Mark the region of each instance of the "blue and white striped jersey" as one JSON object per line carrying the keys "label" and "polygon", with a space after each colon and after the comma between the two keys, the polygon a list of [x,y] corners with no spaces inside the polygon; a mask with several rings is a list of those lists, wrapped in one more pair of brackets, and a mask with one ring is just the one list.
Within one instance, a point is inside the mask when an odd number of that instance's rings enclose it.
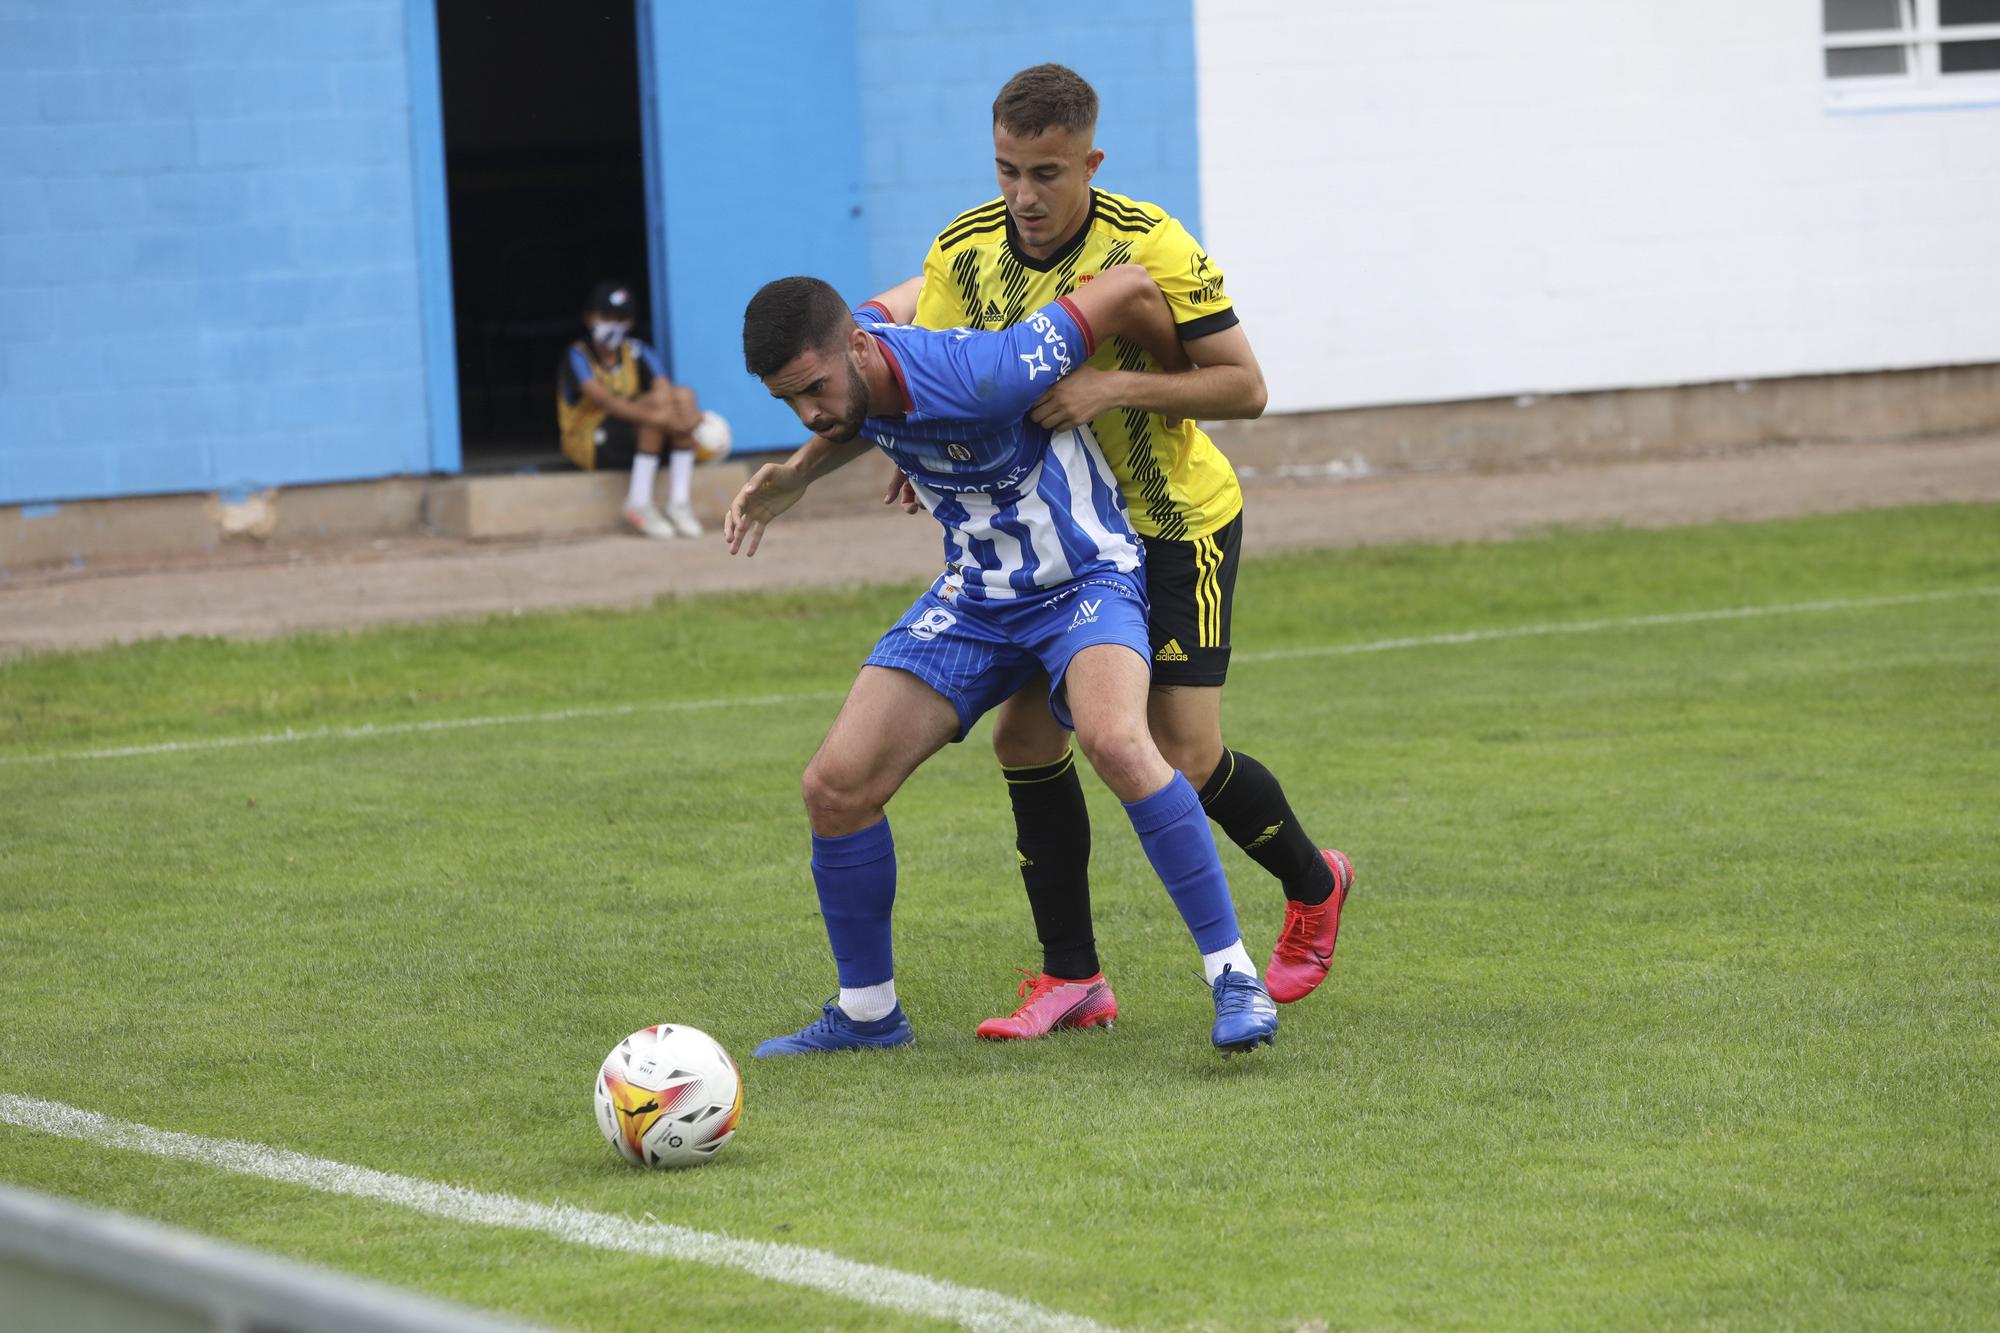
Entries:
{"label": "blue and white striped jersey", "polygon": [[1143,552],[1129,522],[1120,489],[1087,426],[1052,434],[1025,415],[1049,386],[1085,362],[1095,348],[1087,324],[1066,296],[1001,331],[933,330],[889,323],[882,307],[871,303],[853,312],[861,327],[877,338],[904,394],[905,414],[866,418],[860,433],[887,453],[910,479],[920,501],[945,528],[945,587],[971,600],[1004,600],[1041,593],[1098,573],[1136,571]]}

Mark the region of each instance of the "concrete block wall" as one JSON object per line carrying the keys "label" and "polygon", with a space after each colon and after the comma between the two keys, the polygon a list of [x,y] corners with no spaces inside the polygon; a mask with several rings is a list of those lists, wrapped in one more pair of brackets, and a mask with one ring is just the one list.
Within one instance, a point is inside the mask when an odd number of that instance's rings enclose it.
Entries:
{"label": "concrete block wall", "polygon": [[[1265,366],[1275,413],[2000,361],[2000,271],[1990,244],[2000,196],[2000,109],[1841,116],[1825,107],[1816,0],[1491,3],[1431,0],[1368,8],[1271,0],[1112,0],[1055,15],[989,0],[795,0],[705,9],[641,0],[643,52],[663,81],[654,103],[655,227],[675,371],[737,419],[739,448],[791,445],[798,429],[742,372],[733,336],[743,299],[768,276],[818,270],[860,296],[908,276],[943,223],[992,196],[989,103],[1007,75],[1044,59],[1073,64],[1100,88],[1101,185],[1162,205],[1190,224],[1223,269]],[[419,106],[435,96],[435,52],[424,45],[431,0],[0,0],[0,505],[337,481],[455,469],[449,336],[438,337],[442,186]]]}
{"label": "concrete block wall", "polygon": [[819,276],[846,293],[866,286],[866,217],[861,194],[860,95],[856,88],[854,0],[771,0],[755,5],[688,6],[669,0],[642,0],[639,10],[642,68],[653,70],[658,92],[646,109],[652,239],[653,309],[666,312],[665,345],[673,378],[695,387],[706,406],[730,418],[740,450],[795,446],[804,436],[790,409],[775,401],[744,369],[740,336],[743,308],[761,284],[792,273]]}
{"label": "concrete block wall", "polygon": [[1294,4],[1283,0],[1198,0],[1196,12],[1206,243],[1228,278],[1280,412],[2000,361],[2000,268],[1992,244],[2000,208],[2000,108],[1963,108],[1854,116],[1827,108],[1819,0],[1544,0],[1531,6],[1437,0],[1370,6]]}
{"label": "concrete block wall", "polygon": [[0,7],[0,503],[55,501],[124,494],[236,489],[427,471],[430,463],[419,292],[405,5],[399,0],[162,0],[103,3],[32,0]]}
{"label": "concrete block wall", "polygon": [[[944,5],[924,0],[773,0],[761,5],[693,9],[656,0],[640,8],[641,41],[662,85],[650,111],[656,213],[655,304],[669,314],[670,369],[733,421],[739,450],[790,449],[803,437],[795,419],[744,374],[736,334],[746,299],[766,280],[802,271],[826,278],[857,302],[918,272],[931,239],[953,216],[996,196],[989,108],[1002,83],[1021,68],[1048,60],[1067,62],[1093,81],[1104,102],[1097,140],[1109,153],[1100,184],[1167,207],[1191,222],[1199,210],[1191,0],[1113,0],[1068,14],[1028,10],[990,0]],[[710,57],[690,63],[690,49]]]}
{"label": "concrete block wall", "polygon": [[990,0],[943,5],[924,0],[859,0],[858,33],[870,269],[877,291],[917,273],[931,240],[955,215],[999,195],[992,160],[991,103],[1006,79],[1024,67],[1050,61],[1067,64],[1092,82],[1102,101],[1096,144],[1108,154],[1096,182],[1104,188],[1161,205],[1195,230],[1200,207],[1192,1],[1109,0],[1072,9],[1052,10]]}

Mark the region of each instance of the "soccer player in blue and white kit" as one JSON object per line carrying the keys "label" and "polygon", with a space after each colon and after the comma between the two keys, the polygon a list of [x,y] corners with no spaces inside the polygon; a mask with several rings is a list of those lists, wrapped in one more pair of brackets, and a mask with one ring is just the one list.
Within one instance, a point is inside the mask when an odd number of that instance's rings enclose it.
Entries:
{"label": "soccer player in blue and white kit", "polygon": [[756,1056],[899,1046],[915,1039],[895,994],[891,928],[897,864],[885,804],[922,762],[1042,670],[1051,682],[1049,706],[1126,809],[1146,853],[1199,946],[1216,1005],[1212,1043],[1227,1054],[1273,1040],[1278,1014],[1243,946],[1222,866],[1197,793],[1161,756],[1146,724],[1150,652],[1140,546],[1127,519],[1120,491],[1086,426],[1051,433],[1026,415],[1050,384],[1084,363],[1100,338],[1122,335],[1177,361],[1173,321],[1154,281],[1136,266],[1113,267],[1009,329],[929,331],[911,326],[915,281],[855,311],[820,280],[788,277],[764,286],[744,316],[745,365],[824,443],[813,461],[766,466],[739,494],[724,525],[731,549],[755,548],[766,523],[793,503],[813,477],[879,446],[910,479],[921,502],[944,527],[946,570],[876,645],[803,781],[813,835],[811,867],[838,974],[839,993],[805,1029],[760,1044]]}

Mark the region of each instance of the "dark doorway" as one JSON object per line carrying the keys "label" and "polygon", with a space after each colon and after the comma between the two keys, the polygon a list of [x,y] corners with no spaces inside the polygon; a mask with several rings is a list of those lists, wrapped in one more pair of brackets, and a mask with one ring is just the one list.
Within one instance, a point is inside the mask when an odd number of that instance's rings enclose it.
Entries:
{"label": "dark doorway", "polygon": [[437,0],[460,410],[466,471],[492,471],[559,463],[554,402],[557,363],[567,343],[581,334],[580,311],[596,281],[622,279],[640,293],[649,292],[635,0],[583,0],[558,6],[539,0]]}

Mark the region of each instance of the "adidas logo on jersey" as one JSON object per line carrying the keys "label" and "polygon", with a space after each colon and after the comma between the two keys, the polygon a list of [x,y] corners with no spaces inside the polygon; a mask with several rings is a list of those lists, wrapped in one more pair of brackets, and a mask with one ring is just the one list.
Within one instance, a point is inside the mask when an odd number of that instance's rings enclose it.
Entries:
{"label": "adidas logo on jersey", "polygon": [[989,300],[980,316],[980,324],[987,329],[999,329],[1006,324],[1001,311],[996,302]]}
{"label": "adidas logo on jersey", "polygon": [[1157,650],[1154,660],[1164,662],[1186,662],[1190,660],[1189,656],[1179,644],[1177,638],[1170,638],[1167,643],[1163,645]]}

